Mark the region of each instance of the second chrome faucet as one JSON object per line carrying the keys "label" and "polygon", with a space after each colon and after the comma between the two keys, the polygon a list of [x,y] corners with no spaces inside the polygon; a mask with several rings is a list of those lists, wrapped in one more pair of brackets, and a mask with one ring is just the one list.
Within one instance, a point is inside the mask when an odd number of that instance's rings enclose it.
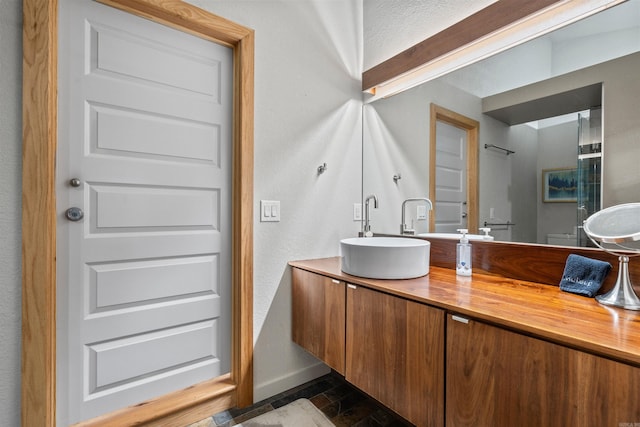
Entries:
{"label": "second chrome faucet", "polygon": [[433,205],[431,201],[427,198],[408,198],[402,202],[401,218],[400,233],[404,235],[411,235],[415,234],[415,230],[407,228],[405,221],[405,208],[407,202],[416,201],[423,201],[428,205],[428,209],[431,210],[433,209]]}
{"label": "second chrome faucet", "polygon": [[374,200],[374,208],[378,209],[378,200],[376,196],[372,194],[372,195],[367,196],[365,200],[365,209],[364,232],[364,237],[370,237],[374,234],[371,231],[369,211],[369,204],[370,200]]}

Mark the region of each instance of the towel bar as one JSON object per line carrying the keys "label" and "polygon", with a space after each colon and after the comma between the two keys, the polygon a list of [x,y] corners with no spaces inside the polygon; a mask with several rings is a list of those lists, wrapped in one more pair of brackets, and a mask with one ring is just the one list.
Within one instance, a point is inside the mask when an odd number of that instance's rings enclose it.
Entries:
{"label": "towel bar", "polygon": [[492,223],[485,221],[484,224],[485,227],[490,226],[515,226],[516,224],[509,221],[508,221],[505,223]]}
{"label": "towel bar", "polygon": [[485,144],[484,147],[485,149],[492,148],[493,148],[507,152],[506,153],[506,155],[514,154],[516,152],[512,150],[511,150],[501,147],[491,144]]}

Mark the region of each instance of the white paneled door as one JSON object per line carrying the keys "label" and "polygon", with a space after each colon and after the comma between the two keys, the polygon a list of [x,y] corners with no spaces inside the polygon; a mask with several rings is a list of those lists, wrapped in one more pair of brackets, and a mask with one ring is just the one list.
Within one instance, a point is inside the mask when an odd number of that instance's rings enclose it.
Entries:
{"label": "white paneled door", "polygon": [[81,421],[219,376],[230,371],[230,285],[232,50],[92,1],[64,0],[60,1],[59,90],[59,137],[57,178],[58,212],[58,288],[57,409],[59,426]]}
{"label": "white paneled door", "polygon": [[467,134],[465,130],[442,121],[436,121],[436,196],[435,231],[452,233],[461,228],[467,228]]}

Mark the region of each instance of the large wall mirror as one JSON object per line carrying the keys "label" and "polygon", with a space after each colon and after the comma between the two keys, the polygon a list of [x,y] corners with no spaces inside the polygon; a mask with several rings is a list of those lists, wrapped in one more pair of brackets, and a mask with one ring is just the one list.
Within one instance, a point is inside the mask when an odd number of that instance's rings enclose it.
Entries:
{"label": "large wall mirror", "polygon": [[[640,201],[640,78],[640,0],[631,0],[476,63],[387,98],[365,104],[363,108],[363,195],[375,194],[381,203],[370,212],[371,228],[376,233],[399,234],[401,222],[416,234],[453,231],[457,228],[468,228],[475,231],[486,226],[495,240],[571,246],[588,245],[580,224],[589,214],[609,205]],[[448,120],[434,119],[433,109],[447,112],[477,123],[479,130],[475,148],[468,143],[469,130]],[[430,197],[435,205],[433,222],[420,201],[406,202],[405,219],[400,218],[405,199]],[[466,185],[477,185],[477,202],[468,199]],[[470,158],[477,162],[477,170],[469,169]]]}

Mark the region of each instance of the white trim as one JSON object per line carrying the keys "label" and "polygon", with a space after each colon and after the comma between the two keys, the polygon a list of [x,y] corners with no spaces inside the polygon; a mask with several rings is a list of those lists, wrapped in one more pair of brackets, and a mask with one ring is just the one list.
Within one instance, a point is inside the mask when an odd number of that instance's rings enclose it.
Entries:
{"label": "white trim", "polygon": [[288,374],[254,386],[254,403],[271,397],[324,375],[328,374],[331,370],[328,366],[321,362],[315,364]]}

